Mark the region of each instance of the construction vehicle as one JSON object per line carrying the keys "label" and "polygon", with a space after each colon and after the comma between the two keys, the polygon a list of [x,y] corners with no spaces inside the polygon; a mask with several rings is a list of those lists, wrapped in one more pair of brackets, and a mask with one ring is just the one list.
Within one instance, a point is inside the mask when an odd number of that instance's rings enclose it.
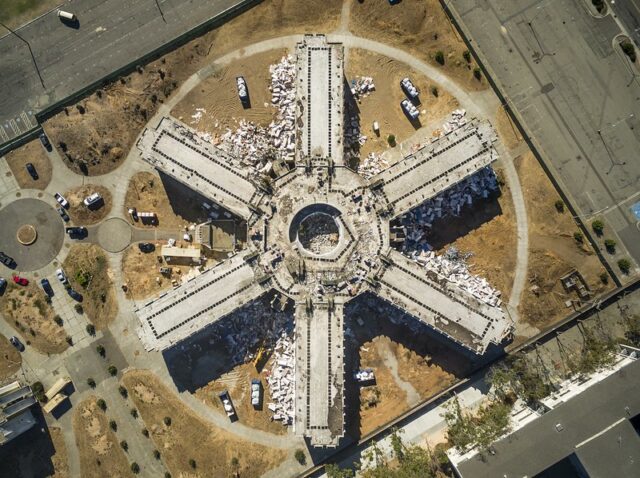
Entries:
{"label": "construction vehicle", "polygon": [[254,358],[253,364],[257,372],[260,373],[264,367],[270,357],[270,349],[261,344],[258,349]]}
{"label": "construction vehicle", "polygon": [[225,390],[218,395],[221,401],[226,414],[232,421],[237,418],[236,411],[234,406],[231,400],[228,390]]}
{"label": "construction vehicle", "polygon": [[247,84],[243,76],[237,76],[236,79],[237,85],[238,95],[243,105],[246,106],[249,101],[249,97]]}
{"label": "construction vehicle", "polygon": [[251,379],[251,404],[255,409],[259,408],[262,400],[262,387],[260,379]]}

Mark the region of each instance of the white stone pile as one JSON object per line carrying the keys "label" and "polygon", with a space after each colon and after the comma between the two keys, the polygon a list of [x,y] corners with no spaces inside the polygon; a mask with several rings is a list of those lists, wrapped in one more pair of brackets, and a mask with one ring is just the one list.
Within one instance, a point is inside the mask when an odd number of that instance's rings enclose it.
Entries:
{"label": "white stone pile", "polygon": [[269,135],[273,145],[280,153],[281,157],[288,159],[293,159],[295,152],[295,100],[296,96],[295,83],[296,76],[295,59],[291,54],[282,58],[279,63],[270,66],[271,80],[270,90],[272,94],[272,103],[278,110],[275,120],[269,126]]}
{"label": "white stone pile", "polygon": [[351,82],[351,94],[356,98],[363,96],[368,96],[371,92],[375,91],[375,84],[372,77],[360,76],[356,76]]}
{"label": "white stone pile", "polygon": [[274,348],[272,366],[269,375],[266,380],[270,390],[272,402],[268,403],[267,407],[272,413],[273,419],[279,421],[285,425],[292,425],[294,418],[295,371],[294,343],[291,335],[283,333],[278,339]]}
{"label": "white stone pile", "polygon": [[365,179],[369,179],[384,170],[389,167],[389,163],[378,154],[372,152],[365,158],[361,161],[358,167],[358,173],[364,177]]}
{"label": "white stone pile", "polygon": [[189,124],[198,124],[202,118],[204,113],[205,115],[206,113],[206,109],[202,108],[195,108],[195,113],[191,116],[192,120]]}
{"label": "white stone pile", "polygon": [[452,113],[449,119],[443,123],[442,128],[441,135],[445,135],[450,133],[456,129],[463,126],[467,123],[466,114],[466,110],[462,109],[455,109]]}
{"label": "white stone pile", "polygon": [[273,149],[266,129],[252,122],[247,121],[243,119],[239,123],[238,128],[234,131],[228,128],[226,133],[222,135],[222,144],[225,149],[237,157],[241,159],[242,164],[258,168],[262,168],[266,162],[265,158],[269,157],[269,154]]}
{"label": "white stone pile", "polygon": [[462,255],[456,248],[451,247],[443,255],[437,255],[432,251],[415,251],[410,254],[410,257],[420,264],[444,278],[451,283],[470,293],[479,300],[492,306],[497,307],[501,305],[501,292],[493,288],[485,278],[471,274],[466,260],[471,254]]}

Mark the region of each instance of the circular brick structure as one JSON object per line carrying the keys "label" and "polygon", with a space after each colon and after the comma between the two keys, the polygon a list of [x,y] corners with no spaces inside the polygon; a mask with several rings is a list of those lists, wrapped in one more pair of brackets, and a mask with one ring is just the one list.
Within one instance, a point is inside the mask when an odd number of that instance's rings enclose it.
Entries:
{"label": "circular brick structure", "polygon": [[32,244],[36,241],[37,237],[37,232],[34,226],[28,224],[20,227],[17,232],[16,237],[19,243],[23,245],[28,246]]}

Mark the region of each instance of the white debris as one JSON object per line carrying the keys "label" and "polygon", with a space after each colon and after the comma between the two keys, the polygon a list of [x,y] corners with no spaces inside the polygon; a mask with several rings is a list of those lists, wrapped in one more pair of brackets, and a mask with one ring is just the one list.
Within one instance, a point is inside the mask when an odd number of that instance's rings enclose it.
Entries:
{"label": "white debris", "polygon": [[202,118],[203,114],[206,113],[206,109],[202,108],[196,108],[194,114],[190,117],[194,120],[190,122],[192,123],[190,124],[198,124]]}
{"label": "white debris", "polygon": [[292,425],[294,417],[294,396],[295,392],[294,373],[295,362],[294,353],[294,345],[292,336],[283,333],[277,341],[273,353],[273,364],[267,379],[267,383],[270,389],[272,401],[267,407],[273,414],[273,419],[280,421],[285,425]]}
{"label": "white debris", "polygon": [[369,179],[384,170],[389,167],[389,163],[385,160],[379,155],[375,153],[370,153],[367,157],[362,160],[361,161],[358,167],[358,173],[362,175],[365,179]]}

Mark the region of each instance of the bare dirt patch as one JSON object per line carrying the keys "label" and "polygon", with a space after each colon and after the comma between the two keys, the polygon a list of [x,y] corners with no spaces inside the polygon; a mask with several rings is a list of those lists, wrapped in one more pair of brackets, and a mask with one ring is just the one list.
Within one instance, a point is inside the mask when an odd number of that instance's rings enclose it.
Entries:
{"label": "bare dirt patch", "polygon": [[17,350],[4,335],[0,334],[0,382],[15,374],[20,369],[22,361],[20,353]]}
{"label": "bare dirt patch", "polygon": [[577,299],[576,292],[566,292],[560,282],[560,277],[575,268],[582,274],[594,296],[599,294],[612,287],[612,281],[607,285],[603,284],[599,276],[605,271],[596,254],[587,242],[580,243],[575,240],[574,235],[578,228],[567,208],[562,213],[557,210],[555,204],[560,198],[544,171],[531,152],[517,158],[516,164],[527,206],[530,236],[529,240],[530,248],[528,282],[523,293],[520,313],[529,323],[539,328],[546,328],[574,310],[565,306],[565,301]]}
{"label": "bare dirt patch", "polygon": [[69,476],[68,463],[68,454],[61,429],[56,427],[50,427],[49,431],[55,452],[51,459],[55,471],[53,475],[50,475],[51,478],[65,478]]}
{"label": "bare dirt patch", "polygon": [[98,246],[91,244],[75,244],[70,250],[63,264],[63,268],[67,275],[72,288],[83,295],[82,310],[97,329],[101,330],[107,327],[115,317],[118,310],[113,283],[112,276],[105,253]]}
{"label": "bare dirt patch", "polygon": [[511,118],[503,107],[499,107],[495,117],[496,120],[494,125],[504,146],[509,149],[514,149],[524,143],[524,140]]}
{"label": "bare dirt patch", "polygon": [[[6,154],[5,159],[18,183],[21,188],[39,189],[44,190],[51,180],[52,174],[52,167],[50,159],[45,152],[38,138]],[[26,169],[26,163],[33,163],[38,175],[38,180],[33,179]]]}
{"label": "bare dirt patch", "polygon": [[130,470],[128,461],[125,453],[119,445],[116,435],[109,427],[106,415],[97,407],[96,402],[97,397],[91,396],[76,406],[73,418],[73,426],[80,458],[80,464],[83,476],[110,478],[116,477],[121,478],[134,476]]}
{"label": "bare dirt patch", "polygon": [[[225,390],[229,391],[238,414],[238,418],[240,422],[250,427],[276,434],[287,434],[287,428],[280,423],[271,419],[272,413],[265,407],[271,400],[270,390],[266,383],[266,376],[264,372],[272,369],[269,361],[263,369],[263,373],[258,373],[252,363],[242,364],[196,391],[195,395],[209,406],[224,413],[218,394]],[[251,405],[250,388],[250,381],[255,378],[261,379],[263,386],[263,406],[262,410],[257,410]]]}
{"label": "bare dirt patch", "polygon": [[[167,228],[184,228],[194,221],[196,213],[200,212],[200,204],[195,204],[194,197],[172,196],[172,202],[168,195],[176,192],[169,187],[174,183],[167,178],[163,179],[156,174],[149,172],[140,172],[131,176],[125,198],[125,205],[123,213],[128,217],[130,223],[137,227],[148,228],[158,227]],[[128,208],[134,208],[139,212],[154,212],[157,217],[157,224],[143,224],[139,221],[135,223],[128,213]]]}
{"label": "bare dirt patch", "polygon": [[69,346],[66,340],[67,335],[63,327],[58,326],[53,320],[55,313],[53,309],[48,303],[45,295],[41,289],[32,282],[25,287],[9,283],[4,295],[0,299],[0,306],[5,319],[19,334],[23,343],[32,346],[38,351],[46,354],[63,352]]}
{"label": "bare dirt patch", "polygon": [[[69,202],[68,214],[73,222],[80,225],[90,225],[98,223],[108,215],[111,209],[112,203],[112,197],[110,192],[106,187],[93,184],[86,184],[65,192],[64,195]],[[83,203],[84,199],[94,193],[99,193],[103,199],[103,203],[98,207],[90,209]]]}
{"label": "bare dirt patch", "polygon": [[0,0],[0,20],[10,28],[17,28],[38,16],[43,14],[61,4],[59,0],[24,0],[20,1],[8,0]]}
{"label": "bare dirt patch", "polygon": [[[244,119],[265,127],[272,121],[276,110],[271,104],[271,93],[268,88],[271,82],[269,66],[278,62],[288,52],[279,50],[274,50],[238,60],[219,70],[196,87],[172,110],[171,114],[199,131],[208,132],[212,134],[223,134],[227,128],[235,129],[239,120]],[[237,95],[236,76],[243,76],[247,82],[251,101],[251,108],[244,109]]]}
{"label": "bare dirt patch", "polygon": [[[353,1],[351,7],[351,21],[348,29],[354,34],[392,45],[407,51],[419,58],[440,68],[449,76],[455,79],[469,90],[482,90],[488,87],[486,79],[477,80],[472,72],[477,66],[471,57],[469,62],[462,56],[467,48],[443,10],[438,0],[405,0],[392,6],[386,1],[369,1],[361,2]],[[437,51],[442,51],[444,58],[444,66],[435,61]]]}
{"label": "bare dirt patch", "polygon": [[[286,453],[281,450],[267,448],[241,439],[200,419],[194,412],[187,407],[149,371],[135,370],[124,373],[122,380],[123,385],[131,391],[130,395],[147,427],[156,446],[161,452],[167,467],[174,476],[186,476],[206,470],[206,476],[231,476],[234,470],[231,463],[233,457],[237,457],[239,475],[249,477],[259,476],[278,465],[286,458]],[[197,468],[195,472],[189,464],[190,459],[196,460]],[[171,417],[171,426],[166,426],[163,421],[166,416]]]}
{"label": "bare dirt patch", "polygon": [[[369,76],[373,78],[376,90],[358,101],[359,115],[361,133],[368,137],[360,152],[363,158],[371,152],[381,152],[389,148],[387,138],[389,134],[394,134],[398,143],[408,139],[417,130],[406,117],[399,104],[406,97],[400,86],[400,81],[408,76],[420,91],[420,127],[440,124],[458,105],[458,101],[439,85],[427,77],[418,73],[406,64],[385,56],[359,49],[352,49],[349,53],[348,61],[346,65],[346,76],[349,82],[357,76]],[[376,135],[373,130],[374,120],[380,124],[380,136]],[[432,88],[436,88],[437,97],[432,93]]]}

